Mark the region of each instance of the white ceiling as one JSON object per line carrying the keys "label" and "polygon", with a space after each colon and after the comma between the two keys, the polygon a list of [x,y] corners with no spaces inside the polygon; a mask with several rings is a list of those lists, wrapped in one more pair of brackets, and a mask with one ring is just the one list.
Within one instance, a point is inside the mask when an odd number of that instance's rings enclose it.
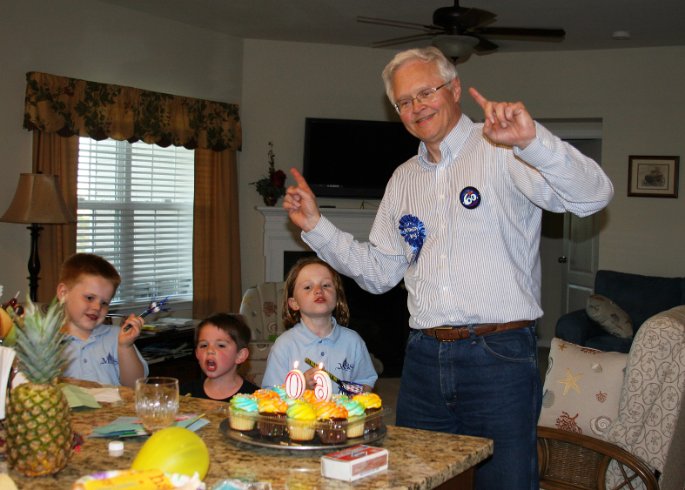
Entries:
{"label": "white ceiling", "polygon": [[[374,42],[421,32],[408,29],[375,25],[357,22],[357,16],[377,17],[423,24],[432,24],[432,14],[435,9],[452,5],[454,0],[99,0],[106,3],[123,7],[242,38],[290,41],[358,46],[370,46]],[[492,27],[537,27],[566,29],[566,38],[560,42],[537,42],[490,38],[499,45],[501,52],[602,49],[685,45],[685,0],[460,0],[461,7],[474,7],[498,14]],[[627,31],[631,34],[631,40],[613,40],[612,33],[618,30]],[[426,41],[420,43],[397,45],[398,49],[430,44]]]}

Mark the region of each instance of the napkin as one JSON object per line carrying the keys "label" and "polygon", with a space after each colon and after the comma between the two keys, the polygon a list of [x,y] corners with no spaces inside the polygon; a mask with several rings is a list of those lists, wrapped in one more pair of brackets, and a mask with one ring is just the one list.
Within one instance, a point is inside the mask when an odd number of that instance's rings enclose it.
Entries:
{"label": "napkin", "polygon": [[127,437],[144,436],[148,434],[139,422],[137,417],[127,417],[123,416],[116,419],[112,422],[106,425],[93,428],[90,437]]}
{"label": "napkin", "polygon": [[61,383],[59,386],[66,397],[70,408],[84,407],[91,408],[100,408],[101,406],[93,395],[83,388],[70,384]]}
{"label": "napkin", "polygon": [[9,379],[12,369],[13,363],[15,356],[15,351],[11,348],[3,346],[0,346],[0,420],[5,419],[5,406],[7,390]]}
{"label": "napkin", "polygon": [[192,431],[196,431],[209,423],[209,420],[203,418],[199,415],[189,414],[191,415],[182,415],[177,417],[176,421],[175,426],[186,428]]}
{"label": "napkin", "polygon": [[109,403],[113,403],[121,401],[122,399],[120,395],[118,387],[100,387],[98,388],[81,388],[85,391],[93,396],[98,402]]}
{"label": "napkin", "polygon": [[[109,424],[103,426],[95,427],[92,431],[89,437],[119,438],[130,437],[144,436],[148,435],[137,417],[125,416],[121,416]],[[175,425],[186,428],[192,431],[196,431],[205,425],[209,424],[209,420],[202,418],[197,419],[198,416],[192,415],[182,415],[177,418]]]}

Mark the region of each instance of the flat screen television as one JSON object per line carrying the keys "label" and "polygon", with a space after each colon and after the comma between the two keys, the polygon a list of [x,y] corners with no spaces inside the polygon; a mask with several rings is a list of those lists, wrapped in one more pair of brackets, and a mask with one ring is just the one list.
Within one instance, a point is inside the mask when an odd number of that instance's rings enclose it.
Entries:
{"label": "flat screen television", "polygon": [[314,193],[319,197],[337,197],[371,199],[381,199],[386,185],[395,168],[416,154],[418,150],[419,140],[406,131],[401,122],[314,118],[306,118],[303,163],[303,175]]}

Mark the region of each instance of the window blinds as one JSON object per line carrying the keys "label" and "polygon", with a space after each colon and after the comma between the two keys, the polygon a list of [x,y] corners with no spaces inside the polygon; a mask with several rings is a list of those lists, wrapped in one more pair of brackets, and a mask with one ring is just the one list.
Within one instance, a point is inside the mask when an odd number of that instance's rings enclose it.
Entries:
{"label": "window blinds", "polygon": [[95,253],[109,260],[119,272],[123,280],[112,304],[133,305],[167,297],[171,300],[192,300],[192,257],[194,162],[194,152],[181,147],[164,148],[140,142],[133,143],[111,140],[97,141],[81,136],[79,147],[77,196],[78,200],[77,251]]}

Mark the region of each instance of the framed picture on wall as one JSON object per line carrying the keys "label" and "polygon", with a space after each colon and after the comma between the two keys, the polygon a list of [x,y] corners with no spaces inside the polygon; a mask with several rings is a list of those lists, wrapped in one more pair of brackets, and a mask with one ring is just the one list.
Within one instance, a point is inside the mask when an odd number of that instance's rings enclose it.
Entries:
{"label": "framed picture on wall", "polygon": [[644,156],[630,155],[629,161],[628,196],[639,197],[655,197],[678,198],[678,186],[679,156]]}

